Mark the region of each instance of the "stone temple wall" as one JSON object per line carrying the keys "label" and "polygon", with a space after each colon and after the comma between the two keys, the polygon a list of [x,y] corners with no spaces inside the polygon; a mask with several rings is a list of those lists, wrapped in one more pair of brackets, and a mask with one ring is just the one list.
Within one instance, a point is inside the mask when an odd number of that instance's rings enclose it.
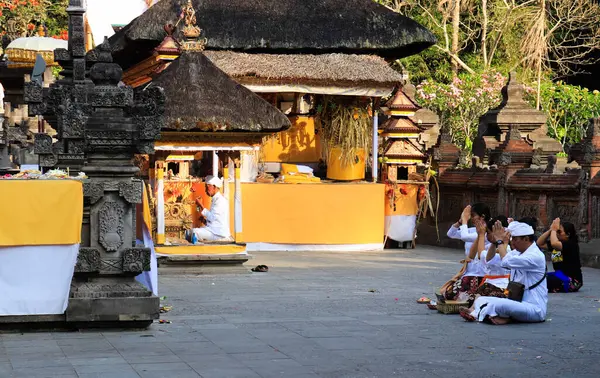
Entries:
{"label": "stone temple wall", "polygon": [[600,123],[600,119],[590,120],[585,139],[569,149],[567,158],[556,154],[563,151],[559,143],[546,136],[545,115],[529,106],[523,99],[523,88],[512,73],[508,84],[503,90],[503,104],[481,116],[478,136],[474,144],[472,162],[459,161],[463,151],[453,145],[447,132],[443,130],[438,143],[432,152],[439,169],[439,209],[437,215],[439,234],[438,240],[435,218],[427,219],[419,225],[418,242],[422,244],[439,245],[449,247],[461,247],[462,243],[445,237],[450,226],[457,221],[463,208],[470,204],[482,202],[488,205],[493,216],[504,215],[517,219],[525,217],[534,217],[538,219],[538,232],[547,229],[555,217],[575,224],[581,241],[586,242],[592,239],[600,239]]}

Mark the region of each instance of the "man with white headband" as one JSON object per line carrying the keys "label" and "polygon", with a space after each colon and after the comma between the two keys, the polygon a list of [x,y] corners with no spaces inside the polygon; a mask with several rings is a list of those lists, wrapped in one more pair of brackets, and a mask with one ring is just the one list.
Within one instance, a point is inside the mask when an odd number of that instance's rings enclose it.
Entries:
{"label": "man with white headband", "polygon": [[493,234],[497,251],[501,259],[501,266],[511,270],[511,281],[520,283],[525,287],[522,302],[506,298],[482,297],[477,298],[471,312],[467,312],[461,309],[461,316],[468,321],[483,321],[487,318],[495,325],[505,324],[513,320],[524,322],[541,322],[545,320],[547,308],[546,261],[544,254],[537,246],[533,228],[525,223],[512,221],[506,230],[498,221],[493,228]]}
{"label": "man with white headband", "polygon": [[219,188],[223,185],[222,180],[215,176],[208,176],[205,181],[206,187],[206,194],[212,198],[210,210],[204,207],[200,198],[196,198],[196,204],[207,222],[206,226],[186,231],[186,240],[192,241],[192,233],[195,235],[198,241],[206,241],[231,240],[231,235],[229,225],[230,214],[229,213],[229,202],[221,193]]}

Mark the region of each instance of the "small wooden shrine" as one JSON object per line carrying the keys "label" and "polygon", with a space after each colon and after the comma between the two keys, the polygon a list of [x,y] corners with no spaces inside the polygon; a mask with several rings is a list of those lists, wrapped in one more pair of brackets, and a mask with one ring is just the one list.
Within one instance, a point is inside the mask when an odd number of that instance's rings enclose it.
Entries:
{"label": "small wooden shrine", "polygon": [[405,93],[403,89],[398,89],[395,94],[385,105],[382,109],[385,115],[389,117],[381,127],[384,140],[383,156],[380,160],[382,163],[382,174],[383,180],[397,181],[398,180],[408,180],[410,174],[417,173],[417,166],[426,162],[427,158],[424,145],[420,142],[421,133],[426,130],[413,121],[416,113],[421,107]]}

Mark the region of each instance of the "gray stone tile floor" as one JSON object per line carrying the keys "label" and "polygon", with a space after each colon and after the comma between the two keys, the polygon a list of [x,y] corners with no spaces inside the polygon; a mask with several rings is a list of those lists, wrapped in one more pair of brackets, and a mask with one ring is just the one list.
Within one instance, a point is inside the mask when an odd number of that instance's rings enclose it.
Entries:
{"label": "gray stone tile floor", "polygon": [[600,270],[584,269],[585,285],[578,294],[550,294],[548,320],[544,323],[500,326],[466,323],[456,315],[442,315],[416,303],[418,297],[430,294],[459,269],[460,251],[418,246],[416,250],[399,250],[380,253],[258,253],[247,265],[266,264],[270,272],[244,275],[168,275],[160,278],[160,295],[167,297],[161,302],[174,308],[162,316],[172,324],[154,324],[145,331],[109,331],[0,333],[0,377],[79,377],[83,378],[176,377],[232,378],[271,377],[580,377],[600,378]]}

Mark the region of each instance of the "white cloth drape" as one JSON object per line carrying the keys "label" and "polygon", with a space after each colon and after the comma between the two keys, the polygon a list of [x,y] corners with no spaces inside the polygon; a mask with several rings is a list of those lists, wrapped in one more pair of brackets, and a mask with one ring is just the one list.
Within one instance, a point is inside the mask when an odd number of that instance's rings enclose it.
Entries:
{"label": "white cloth drape", "polygon": [[385,216],[385,223],[386,227],[385,234],[391,239],[400,242],[413,241],[414,232],[416,225],[416,215],[393,215],[391,216]]}
{"label": "white cloth drape", "polygon": [[44,315],[63,314],[67,308],[71,283],[79,249],[79,244],[72,245],[36,246],[27,246],[5,247],[0,248],[0,315]]}
{"label": "white cloth drape", "polygon": [[146,271],[141,273],[140,275],[136,276],[136,280],[141,283],[149,289],[154,295],[158,296],[158,270],[157,259],[152,238],[150,233],[145,224],[144,223],[142,227],[143,237],[143,241],[144,247],[151,249],[150,271]]}
{"label": "white cloth drape", "polygon": [[[156,211],[157,235],[163,235],[164,237],[165,231],[165,214],[164,191],[164,180],[161,175],[157,182],[157,191],[156,196],[157,202]],[[159,238],[158,242],[159,244],[164,243],[164,239],[162,242]]]}

